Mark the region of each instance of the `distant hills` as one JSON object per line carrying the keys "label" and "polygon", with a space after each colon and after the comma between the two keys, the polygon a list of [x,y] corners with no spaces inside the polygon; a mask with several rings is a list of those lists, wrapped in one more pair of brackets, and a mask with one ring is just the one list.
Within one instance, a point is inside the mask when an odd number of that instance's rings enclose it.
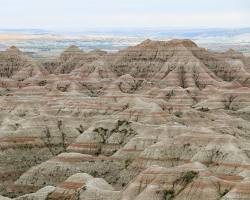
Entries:
{"label": "distant hills", "polygon": [[250,26],[245,28],[196,28],[180,29],[162,28],[156,29],[148,28],[140,29],[130,28],[108,29],[94,30],[72,31],[47,30],[41,29],[0,29],[0,33],[10,33],[29,34],[33,35],[36,34],[40,35],[43,34],[47,34],[70,35],[108,35],[116,36],[143,37],[182,37],[187,38],[208,37],[219,37],[221,36],[226,37],[230,37],[250,33]]}
{"label": "distant hills", "polygon": [[14,45],[21,49],[22,51],[30,53],[34,57],[43,58],[49,55],[58,55],[66,48],[71,45],[78,45],[82,50],[89,51],[96,49],[102,49],[110,52],[119,50],[138,44],[147,38],[159,40],[167,40],[175,38],[184,39],[191,39],[201,46],[208,49],[221,52],[231,48],[246,54],[246,55],[250,55],[250,28],[239,28],[235,29],[221,28],[187,29],[129,29],[108,29],[96,30],[74,31],[76,32],[68,31],[54,31],[38,29],[0,29],[0,51],[5,49],[10,46]]}

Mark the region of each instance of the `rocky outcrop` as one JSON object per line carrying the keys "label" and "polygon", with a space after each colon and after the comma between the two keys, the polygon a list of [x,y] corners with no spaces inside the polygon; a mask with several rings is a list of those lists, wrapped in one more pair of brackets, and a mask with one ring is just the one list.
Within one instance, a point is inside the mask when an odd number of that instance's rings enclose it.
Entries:
{"label": "rocky outcrop", "polygon": [[122,50],[116,53],[108,53],[98,50],[90,52],[84,52],[74,45],[70,47],[59,57],[54,60],[43,61],[33,60],[13,46],[0,54],[0,192],[2,200],[7,198],[21,200],[65,199],[86,200],[90,199],[133,200],[149,199],[168,200],[218,200],[249,199],[250,155],[249,95],[250,91],[248,82],[249,72],[248,58],[232,50],[224,53],[215,53],[201,48],[189,40],[155,41],[147,40],[139,45]]}

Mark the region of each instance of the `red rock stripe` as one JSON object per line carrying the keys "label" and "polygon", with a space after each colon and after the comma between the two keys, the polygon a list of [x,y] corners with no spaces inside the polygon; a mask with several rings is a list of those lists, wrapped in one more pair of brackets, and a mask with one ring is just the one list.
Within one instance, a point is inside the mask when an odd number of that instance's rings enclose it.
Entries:
{"label": "red rock stripe", "polygon": [[26,136],[24,137],[4,137],[0,138],[0,142],[34,142],[37,137],[30,137]]}
{"label": "red rock stripe", "polygon": [[65,182],[64,182],[58,185],[58,187],[66,189],[78,189],[82,187],[83,187],[84,183],[71,182],[67,181]]}

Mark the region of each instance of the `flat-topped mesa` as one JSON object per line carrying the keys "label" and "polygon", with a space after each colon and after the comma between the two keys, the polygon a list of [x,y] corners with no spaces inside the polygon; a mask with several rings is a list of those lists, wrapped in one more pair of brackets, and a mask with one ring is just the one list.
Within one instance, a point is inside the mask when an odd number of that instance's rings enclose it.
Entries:
{"label": "flat-topped mesa", "polygon": [[144,41],[140,44],[136,46],[141,47],[164,47],[168,48],[172,47],[172,48],[176,47],[183,46],[187,48],[195,48],[199,47],[191,40],[187,39],[175,39],[167,41],[155,41],[148,39]]}
{"label": "flat-topped mesa", "polygon": [[[138,45],[124,50],[115,55],[115,59],[111,65],[116,73],[119,75],[129,74],[136,78],[152,79],[157,73],[157,77],[166,77],[168,73],[174,69],[177,65],[181,65],[185,66],[188,62],[188,61],[192,62],[195,60],[196,64],[198,62],[193,55],[193,51],[200,49],[195,43],[190,40],[178,40],[178,39],[167,41],[153,41],[148,39]],[[168,64],[171,60],[171,66]],[[160,71],[161,75],[158,75]]]}
{"label": "flat-topped mesa", "polygon": [[[197,77],[197,75],[193,72],[198,70],[193,66],[198,66],[198,68],[204,68],[198,73],[202,73],[202,78],[198,79],[205,79],[205,77],[211,77],[217,80],[221,79],[225,81],[230,81],[235,80],[244,85],[250,85],[250,74],[245,70],[249,70],[246,59],[243,55],[237,54],[238,53],[231,50],[224,53],[215,53],[199,47],[193,41],[186,39],[176,39],[168,41],[153,41],[149,39],[137,45],[123,50],[114,55],[114,59],[112,59],[110,65],[113,70],[119,76],[126,74],[129,74],[136,78],[140,78],[149,80],[157,78],[156,81],[162,78],[170,79],[167,76],[170,72],[179,67],[185,70],[180,70],[188,75]],[[183,73],[177,71],[173,71],[176,76],[182,76]]]}

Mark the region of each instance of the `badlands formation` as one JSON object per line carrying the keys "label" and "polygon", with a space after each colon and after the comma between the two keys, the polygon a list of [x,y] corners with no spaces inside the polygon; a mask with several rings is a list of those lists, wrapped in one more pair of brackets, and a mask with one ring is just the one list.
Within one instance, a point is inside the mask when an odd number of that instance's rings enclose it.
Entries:
{"label": "badlands formation", "polygon": [[99,50],[84,52],[75,46],[71,46],[56,59],[34,60],[15,47],[11,47],[0,54],[0,200],[146,200],[250,200],[250,59],[242,54],[233,50],[222,53],[212,52],[199,47],[189,40],[154,41],[147,40],[140,44],[115,53],[109,53]]}

